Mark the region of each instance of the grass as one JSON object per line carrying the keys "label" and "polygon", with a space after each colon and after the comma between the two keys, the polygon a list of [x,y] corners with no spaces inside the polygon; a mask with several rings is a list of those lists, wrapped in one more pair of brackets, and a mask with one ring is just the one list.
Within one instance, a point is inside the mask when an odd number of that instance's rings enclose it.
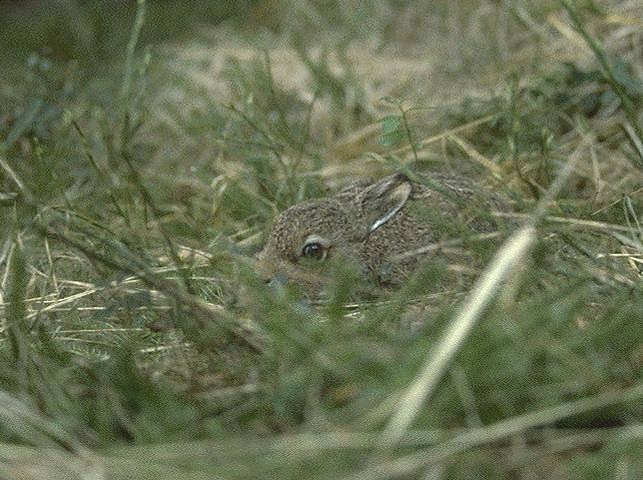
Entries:
{"label": "grass", "polygon": [[[641,468],[641,339],[643,231],[641,8],[631,0],[519,2],[329,2],[277,0],[214,7],[208,2],[59,2],[28,7],[3,3],[0,24],[4,70],[0,75],[0,459],[0,478],[329,478],[640,478]],[[441,226],[441,241],[424,249],[433,255],[404,287],[394,292],[365,291],[353,272],[339,268],[328,299],[311,308],[291,292],[273,293],[253,273],[252,264],[276,213],[303,199],[321,197],[353,176],[377,177],[395,171],[450,171],[469,176],[514,198],[517,211],[494,213],[506,225],[501,233],[468,238],[458,217]]]}

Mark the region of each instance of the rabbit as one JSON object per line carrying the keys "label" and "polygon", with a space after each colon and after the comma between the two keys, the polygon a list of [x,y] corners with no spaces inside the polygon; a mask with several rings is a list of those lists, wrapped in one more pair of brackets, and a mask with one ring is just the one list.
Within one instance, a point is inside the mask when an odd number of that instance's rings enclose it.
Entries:
{"label": "rabbit", "polygon": [[[426,246],[445,240],[444,225],[453,224],[456,217],[463,217],[467,232],[472,234],[497,231],[498,225],[488,212],[495,209],[504,210],[508,209],[508,200],[460,176],[445,174],[434,174],[415,177],[415,181],[400,172],[374,182],[358,181],[327,197],[303,202],[290,207],[277,216],[264,248],[259,254],[256,263],[256,271],[266,283],[294,282],[310,298],[322,297],[331,279],[329,264],[333,260],[354,265],[366,278],[386,289],[400,287],[428,253]],[[470,212],[472,205],[479,211]],[[463,236],[461,230],[453,236]]]}

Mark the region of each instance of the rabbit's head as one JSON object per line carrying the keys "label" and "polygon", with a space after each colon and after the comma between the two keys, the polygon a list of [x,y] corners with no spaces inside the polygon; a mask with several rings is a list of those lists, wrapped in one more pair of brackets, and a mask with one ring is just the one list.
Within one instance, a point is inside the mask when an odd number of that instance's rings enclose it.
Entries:
{"label": "rabbit's head", "polygon": [[294,282],[307,294],[314,297],[321,295],[328,282],[329,266],[332,262],[350,263],[365,273],[371,268],[372,261],[365,247],[370,237],[382,230],[402,211],[412,194],[413,184],[405,175],[395,174],[372,184],[355,184],[330,197],[298,204],[282,212],[276,219],[266,244],[257,261],[257,272],[267,282]]}

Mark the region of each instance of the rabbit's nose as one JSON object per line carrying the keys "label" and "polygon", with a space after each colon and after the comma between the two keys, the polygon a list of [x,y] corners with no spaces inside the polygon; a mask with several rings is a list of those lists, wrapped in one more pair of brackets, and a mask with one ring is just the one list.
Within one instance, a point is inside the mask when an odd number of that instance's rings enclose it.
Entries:
{"label": "rabbit's nose", "polygon": [[271,288],[278,289],[284,287],[287,283],[288,280],[286,274],[282,272],[278,272],[276,275],[271,278],[266,280],[266,284]]}

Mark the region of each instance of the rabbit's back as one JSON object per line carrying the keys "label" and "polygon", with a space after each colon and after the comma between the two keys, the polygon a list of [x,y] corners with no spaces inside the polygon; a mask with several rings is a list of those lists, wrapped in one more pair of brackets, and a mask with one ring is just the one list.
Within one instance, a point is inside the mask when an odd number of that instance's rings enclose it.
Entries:
{"label": "rabbit's back", "polygon": [[445,254],[449,249],[440,247],[441,243],[447,243],[460,235],[493,232],[499,227],[490,214],[495,210],[506,210],[509,204],[507,200],[500,196],[482,188],[466,178],[453,175],[433,174],[412,183],[412,194],[404,208],[384,225],[366,238],[362,247],[361,258],[369,273],[376,278],[380,284],[387,286],[398,286],[408,277],[427,256]]}

